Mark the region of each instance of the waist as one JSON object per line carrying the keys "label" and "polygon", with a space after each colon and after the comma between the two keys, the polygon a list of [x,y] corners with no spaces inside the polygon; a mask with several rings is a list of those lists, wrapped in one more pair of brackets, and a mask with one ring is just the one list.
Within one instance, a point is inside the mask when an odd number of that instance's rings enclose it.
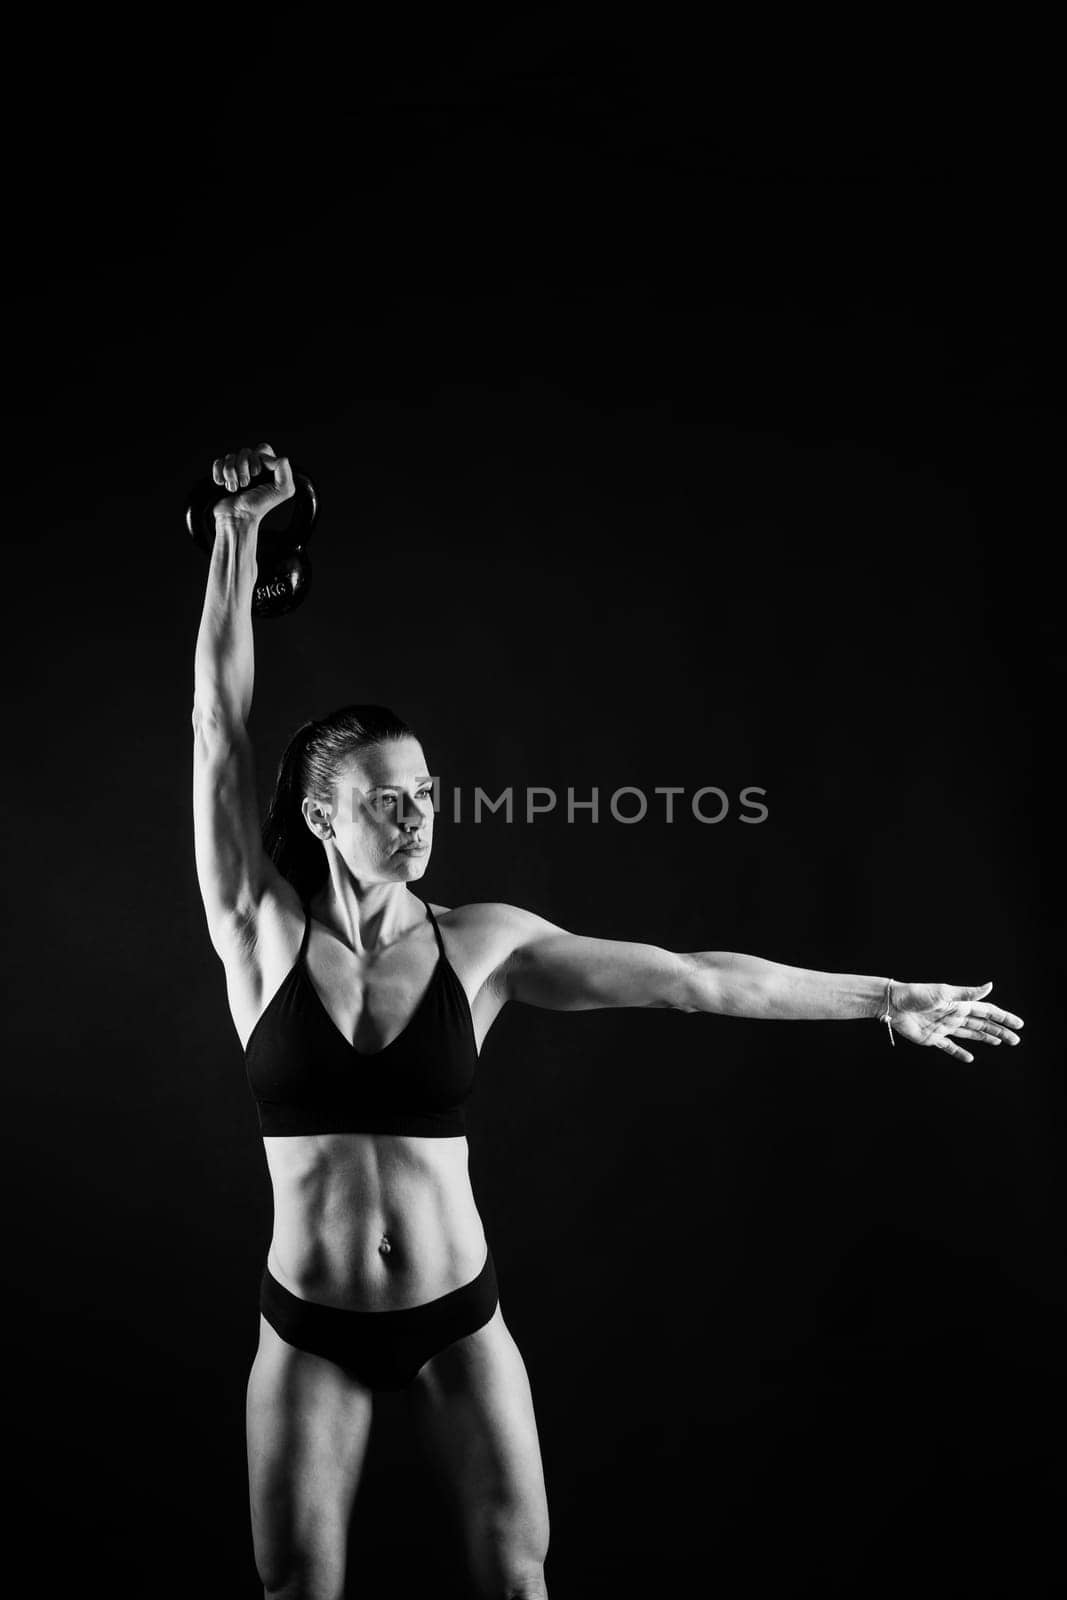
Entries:
{"label": "waist", "polygon": [[433,1298],[473,1278],[485,1258],[486,1240],[470,1184],[466,1140],[363,1134],[336,1134],[264,1139],[274,1193],[274,1230],[268,1258],[269,1271],[293,1294],[353,1309],[389,1309]]}

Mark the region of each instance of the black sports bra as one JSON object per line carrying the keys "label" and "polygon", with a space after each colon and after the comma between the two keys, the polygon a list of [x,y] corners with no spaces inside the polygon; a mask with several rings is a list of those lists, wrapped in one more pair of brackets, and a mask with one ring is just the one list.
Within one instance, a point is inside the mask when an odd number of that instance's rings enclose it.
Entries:
{"label": "black sports bra", "polygon": [[359,1052],[347,1041],[325,1008],[308,974],[305,961],[311,918],[305,906],[306,926],[298,957],[252,1029],[244,1054],[249,1085],[256,1101],[261,1131],[265,1136],[357,1132],[447,1137],[465,1134],[463,1103],[472,1091],[478,1056],[468,999],[446,955],[437,922],[427,904],[426,910],[438,943],[438,957],[431,979],[406,1026],[387,1046],[373,1053]]}

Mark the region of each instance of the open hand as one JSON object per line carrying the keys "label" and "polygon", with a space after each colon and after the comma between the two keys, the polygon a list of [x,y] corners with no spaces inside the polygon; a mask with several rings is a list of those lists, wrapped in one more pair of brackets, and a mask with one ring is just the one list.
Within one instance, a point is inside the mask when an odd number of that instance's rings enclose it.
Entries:
{"label": "open hand", "polygon": [[964,1048],[952,1042],[953,1038],[975,1043],[998,1045],[1003,1041],[1016,1046],[1021,1042],[1015,1030],[1024,1027],[1023,1020],[986,1002],[984,998],[992,987],[992,981],[976,987],[940,984],[894,983],[891,987],[890,1025],[896,1033],[916,1044],[934,1046],[963,1061],[973,1062],[974,1057]]}

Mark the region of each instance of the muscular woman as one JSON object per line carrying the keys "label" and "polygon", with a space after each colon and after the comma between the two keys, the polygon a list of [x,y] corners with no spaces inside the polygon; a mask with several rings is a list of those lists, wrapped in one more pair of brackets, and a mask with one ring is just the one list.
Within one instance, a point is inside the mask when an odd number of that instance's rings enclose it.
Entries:
{"label": "muscular woman", "polygon": [[196,863],[211,941],[224,966],[229,1003],[258,1111],[274,1198],[274,1228],[261,1282],[259,1343],[247,1387],[247,1444],[254,1552],[265,1595],[283,1600],[333,1600],[343,1594],[347,1529],[363,1466],[375,1391],[408,1388],[424,1443],[439,1467],[464,1535],[473,1593],[487,1597],[544,1597],[549,1525],[537,1432],[526,1370],[499,1305],[492,1259],[470,1184],[463,1114],[483,1040],[508,1000],[561,1010],[641,1006],[778,1019],[879,1018],[903,1038],[971,1062],[968,1044],[1017,1044],[1021,1019],[988,1003],[988,989],[809,971],[730,952],[673,953],[653,946],[577,936],[525,910],[497,902],[441,907],[412,892],[430,864],[434,818],[429,767],[419,740],[401,720],[380,706],[349,706],[299,728],[284,753],[265,826],[261,829],[247,726],[253,694],[252,596],[259,522],[294,491],[288,461],[265,444],[215,460],[216,535],[195,656],[194,811]]}

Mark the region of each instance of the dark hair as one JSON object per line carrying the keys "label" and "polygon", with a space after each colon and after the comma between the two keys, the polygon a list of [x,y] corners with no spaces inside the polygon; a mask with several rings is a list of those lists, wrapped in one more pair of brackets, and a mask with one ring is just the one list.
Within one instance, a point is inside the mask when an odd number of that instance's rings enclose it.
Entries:
{"label": "dark hair", "polygon": [[305,901],[328,876],[326,853],[302,816],[302,802],[306,795],[324,803],[332,802],[334,787],[345,764],[359,751],[388,740],[416,737],[411,729],[388,708],[374,705],[350,705],[302,725],[291,738],[279,762],[274,791],[263,827],[263,843],[269,857]]}

